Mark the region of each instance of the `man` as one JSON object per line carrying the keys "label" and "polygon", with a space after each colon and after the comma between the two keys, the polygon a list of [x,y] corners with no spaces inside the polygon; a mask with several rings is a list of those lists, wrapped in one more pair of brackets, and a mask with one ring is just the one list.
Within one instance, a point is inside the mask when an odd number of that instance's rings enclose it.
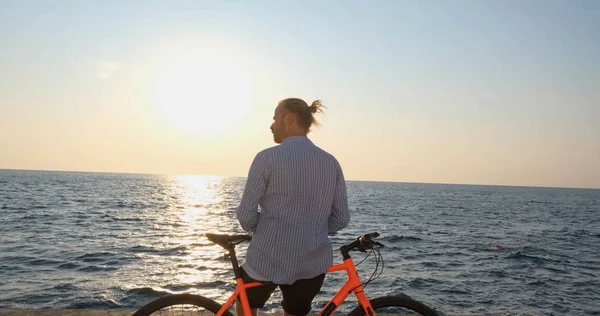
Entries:
{"label": "man", "polygon": [[[270,128],[275,142],[280,145],[263,150],[257,154],[250,168],[245,189],[236,215],[243,229],[253,233],[253,239],[247,250],[245,261],[242,266],[245,281],[269,281],[264,285],[248,289],[248,295],[253,315],[257,315],[257,308],[262,308],[277,286],[282,290],[284,315],[305,315],[310,312],[312,301],[322,286],[326,271],[333,263],[332,247],[328,237],[347,226],[350,218],[345,181],[340,165],[334,156],[314,145],[307,137],[311,126],[317,124],[313,114],[323,111],[321,101],[314,101],[310,106],[302,99],[291,98],[280,101],[274,112],[273,123]],[[241,304],[237,303],[236,310],[238,316],[242,315]]]}

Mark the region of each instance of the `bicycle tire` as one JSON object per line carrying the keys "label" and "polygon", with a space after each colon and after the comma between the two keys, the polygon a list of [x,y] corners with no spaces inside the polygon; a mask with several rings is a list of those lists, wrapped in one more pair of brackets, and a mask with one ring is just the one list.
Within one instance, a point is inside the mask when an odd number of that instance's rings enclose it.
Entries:
{"label": "bicycle tire", "polygon": [[[137,310],[132,316],[150,316],[155,312],[167,307],[170,307],[178,305],[191,305],[204,308],[215,314],[219,311],[222,305],[213,300],[200,295],[190,294],[172,294],[152,301]],[[234,316],[230,311],[225,311],[222,316]]]}
{"label": "bicycle tire", "polygon": [[[388,296],[380,297],[370,300],[371,306],[377,315],[377,309],[386,308],[384,307],[399,308],[411,312],[415,312],[421,315],[426,316],[439,316],[440,314],[435,310],[420,302],[413,299],[406,295],[397,295],[393,296]],[[366,315],[361,305],[354,309],[347,315],[352,316],[361,316]],[[395,314],[399,313],[395,311],[387,314]]]}

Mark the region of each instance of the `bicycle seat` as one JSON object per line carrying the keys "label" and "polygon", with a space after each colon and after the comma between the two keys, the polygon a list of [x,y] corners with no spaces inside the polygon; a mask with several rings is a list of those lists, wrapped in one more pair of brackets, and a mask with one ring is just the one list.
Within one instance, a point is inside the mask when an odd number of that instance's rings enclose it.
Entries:
{"label": "bicycle seat", "polygon": [[208,239],[208,240],[221,246],[224,248],[228,248],[229,246],[234,245],[240,243],[244,241],[250,240],[253,238],[249,235],[228,235],[220,234],[206,233],[205,235]]}

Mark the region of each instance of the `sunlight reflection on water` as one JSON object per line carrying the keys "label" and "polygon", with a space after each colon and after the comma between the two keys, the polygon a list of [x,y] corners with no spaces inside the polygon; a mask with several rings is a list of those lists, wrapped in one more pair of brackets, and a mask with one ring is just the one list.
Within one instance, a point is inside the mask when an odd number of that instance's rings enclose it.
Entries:
{"label": "sunlight reflection on water", "polygon": [[[224,249],[207,241],[203,234],[208,232],[219,233],[242,233],[235,220],[234,211],[241,194],[239,180],[234,179],[209,176],[181,175],[166,179],[163,183],[162,195],[170,196],[170,207],[160,216],[154,218],[152,226],[164,233],[159,242],[149,246],[160,249],[158,254],[145,256],[143,261],[146,268],[143,273],[144,276],[153,275],[153,280],[145,285],[159,292],[177,293],[182,292],[196,292],[213,298],[222,299],[231,289],[228,285],[232,279],[229,261],[224,260]],[[225,289],[215,291],[215,282],[225,281]],[[241,259],[247,246],[238,247]]]}

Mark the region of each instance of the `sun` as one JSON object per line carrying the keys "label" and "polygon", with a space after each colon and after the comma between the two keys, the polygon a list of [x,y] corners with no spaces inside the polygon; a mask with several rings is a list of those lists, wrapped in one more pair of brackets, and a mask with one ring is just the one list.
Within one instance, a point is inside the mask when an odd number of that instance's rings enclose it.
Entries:
{"label": "sun", "polygon": [[220,132],[237,123],[251,107],[251,85],[242,68],[231,58],[222,53],[209,51],[201,51],[180,55],[171,59],[165,66],[156,84],[155,99],[159,115],[169,123],[183,130],[200,133],[213,133]]}

